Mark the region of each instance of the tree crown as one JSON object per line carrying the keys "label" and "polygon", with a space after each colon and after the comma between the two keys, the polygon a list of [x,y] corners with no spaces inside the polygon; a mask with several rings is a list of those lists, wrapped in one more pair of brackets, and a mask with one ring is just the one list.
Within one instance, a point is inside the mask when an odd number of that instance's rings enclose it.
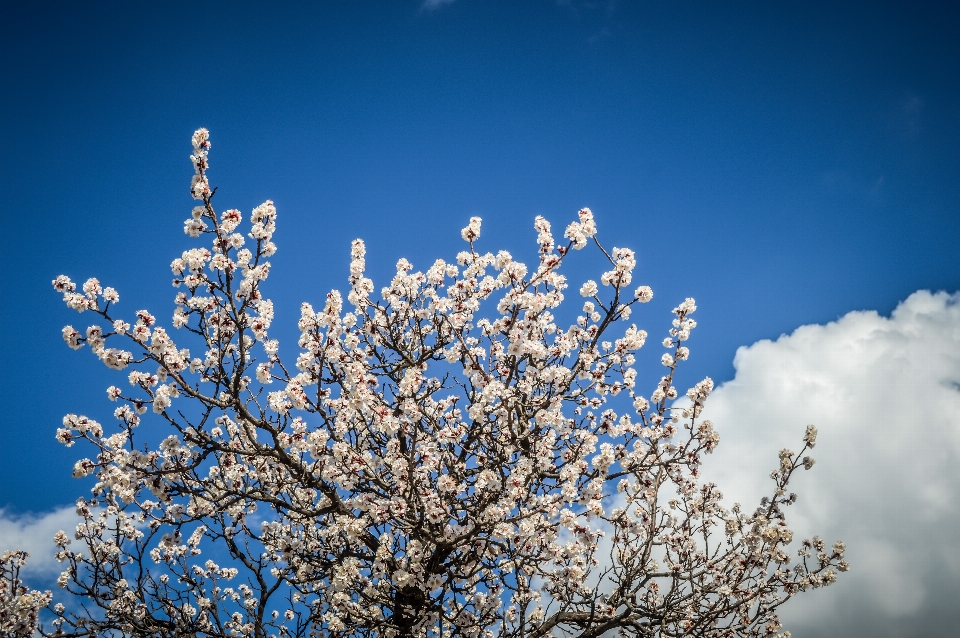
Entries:
{"label": "tree crown", "polygon": [[[831,583],[846,567],[842,542],[827,550],[819,537],[802,543],[794,565],[785,547],[793,540],[783,510],[797,498],[785,490],[795,470],[814,464],[803,452],[815,445],[816,429],[808,426],[800,453],[782,450],[771,493],[753,512],[724,508],[716,485],[700,480],[701,458],[718,444],[719,436],[701,413],[714,384],[708,377],[688,390],[682,405],[673,381],[678,364],[687,359],[696,302],[689,298],[674,309],[672,325],[662,341],[664,373],[647,396],[638,389],[634,352],[644,346],[648,333],[628,322],[635,307],[652,299],[650,287],[633,287],[634,251],[602,246],[591,210],[581,209],[558,243],[546,218],[535,218],[539,261],[530,267],[504,251],[480,253],[481,219],[474,216],[460,234],[467,245],[453,264],[438,259],[423,273],[401,258],[393,278],[375,298],[361,239],[352,243],[347,298],[332,290],[319,310],[304,302],[299,323],[299,352],[291,366],[269,334],[275,311],[262,289],[269,274],[277,212],[270,200],[253,209],[245,235],[240,210],[216,211],[208,175],[209,134],[202,128],[194,134],[192,195],[200,202],[183,228],[187,236],[209,240],[172,261],[176,302],[170,332],[144,309],[128,320],[115,314],[119,293],[91,278],[79,288],[65,275],[52,282],[69,307],[102,319],[82,332],[68,325],[62,335],[72,349],[88,346],[107,367],[128,372],[128,388],[108,387],[119,428],[106,429],[88,416],[67,415],[56,437],[67,446],[84,439],[97,453],[76,463],[75,476],[97,476],[92,498],[78,500],[80,552],[63,532],[55,540],[66,567],[58,584],[87,601],[85,610],[56,608],[51,633],[242,636],[598,636],[613,629],[630,636],[774,636],[781,631],[776,609],[799,591]],[[557,317],[569,290],[562,263],[591,244],[609,262],[609,269],[581,286],[576,319],[565,327]],[[170,434],[154,446],[138,427],[149,409]]]}

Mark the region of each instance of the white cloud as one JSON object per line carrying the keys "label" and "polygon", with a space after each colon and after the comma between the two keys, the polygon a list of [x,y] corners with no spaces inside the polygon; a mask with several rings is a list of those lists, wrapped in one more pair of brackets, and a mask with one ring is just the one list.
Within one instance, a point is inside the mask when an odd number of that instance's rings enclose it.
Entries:
{"label": "white cloud", "polygon": [[805,424],[815,423],[820,433],[813,455],[818,464],[809,472],[800,472],[791,487],[801,498],[787,513],[788,519],[802,538],[818,532],[826,541],[845,540],[852,569],[830,588],[802,594],[783,608],[785,624],[796,636],[926,636],[956,624],[960,617],[955,601],[960,600],[960,296],[922,291],[909,296],[887,319],[874,312],[852,312],[828,325],[806,325],[774,342],[765,340],[739,350],[735,358],[736,376],[711,395],[704,416],[713,420],[722,436],[719,448],[704,467],[706,477],[717,482],[730,501],[737,500],[752,508],[771,483],[767,476],[777,464],[776,452],[783,447],[798,450]]}
{"label": "white cloud", "polygon": [[16,516],[0,509],[0,552],[16,549],[25,550],[29,555],[28,562],[22,573],[27,576],[46,577],[58,574],[63,566],[54,559],[55,549],[52,536],[59,530],[65,530],[71,538],[79,519],[73,506],[68,506],[43,514],[29,514]]}

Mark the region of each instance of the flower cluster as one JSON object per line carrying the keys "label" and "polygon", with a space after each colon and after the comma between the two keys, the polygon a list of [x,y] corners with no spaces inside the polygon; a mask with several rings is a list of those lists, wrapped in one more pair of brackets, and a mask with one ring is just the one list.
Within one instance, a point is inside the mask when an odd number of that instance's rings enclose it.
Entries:
{"label": "flower cluster", "polygon": [[28,638],[34,635],[39,623],[40,611],[51,602],[52,596],[50,591],[42,592],[30,589],[23,584],[20,578],[20,568],[27,563],[27,553],[22,551],[7,551],[0,554],[0,636],[15,638]]}
{"label": "flower cluster", "polygon": [[[66,276],[53,281],[69,307],[98,315],[106,325],[62,332],[71,349],[87,345],[110,368],[130,367],[127,390],[110,385],[118,427],[107,429],[86,416],[68,415],[56,437],[67,446],[84,439],[96,453],[77,462],[74,474],[95,477],[92,497],[78,500],[77,551],[63,532],[55,540],[65,567],[60,586],[87,599],[88,612],[55,611],[54,632],[75,634],[256,636],[539,637],[558,633],[596,636],[615,629],[634,636],[777,636],[781,630],[775,610],[799,591],[831,583],[845,568],[842,543],[828,551],[818,538],[803,543],[792,565],[784,509],[796,499],[785,490],[795,469],[813,465],[802,453],[815,444],[816,429],[808,428],[800,454],[782,451],[771,494],[753,513],[723,507],[717,486],[699,480],[702,460],[720,441],[711,423],[698,418],[714,386],[708,377],[687,390],[684,406],[677,405],[676,366],[688,359],[695,301],[681,302],[663,342],[665,374],[642,395],[636,356],[649,335],[628,319],[653,293],[646,285],[630,291],[637,259],[629,248],[603,248],[591,210],[582,208],[558,245],[545,218],[535,219],[539,262],[532,268],[505,252],[479,251],[481,220],[473,217],[460,234],[471,248],[420,271],[403,258],[377,298],[362,240],[352,243],[346,302],[338,290],[300,308],[298,352],[286,365],[269,333],[275,310],[260,288],[269,275],[277,212],[271,201],[254,208],[244,237],[239,210],[216,213],[206,172],[209,135],[203,128],[194,135],[192,194],[202,201],[184,225],[189,236],[210,238],[209,245],[191,247],[171,263],[177,288],[172,325],[192,347],[183,349],[153,315],[141,309],[131,323],[113,315],[118,296],[91,279],[80,294]],[[559,320],[568,286],[562,263],[591,240],[608,261],[610,269],[581,286],[582,309],[568,325]],[[140,420],[150,408],[165,429],[162,438]]]}

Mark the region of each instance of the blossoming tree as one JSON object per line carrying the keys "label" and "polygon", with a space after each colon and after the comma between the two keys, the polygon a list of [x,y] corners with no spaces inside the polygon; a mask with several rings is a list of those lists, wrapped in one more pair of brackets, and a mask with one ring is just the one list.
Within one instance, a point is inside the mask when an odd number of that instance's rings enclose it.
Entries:
{"label": "blossoming tree", "polygon": [[[67,447],[82,439],[95,453],[75,463],[75,476],[96,475],[92,498],[79,500],[75,545],[63,531],[55,539],[65,569],[58,584],[83,600],[84,606],[56,604],[47,634],[157,636],[283,636],[478,637],[600,636],[614,629],[627,636],[782,636],[776,609],[799,591],[830,584],[846,566],[841,542],[828,549],[817,536],[788,553],[792,538],[783,510],[797,498],[786,489],[796,469],[814,464],[803,452],[815,445],[816,429],[808,426],[800,453],[782,450],[770,493],[755,510],[724,509],[718,488],[700,479],[701,458],[719,443],[712,424],[699,418],[714,384],[708,377],[688,390],[681,408],[673,379],[695,324],[692,298],[678,305],[664,339],[663,378],[639,386],[634,356],[648,334],[627,322],[636,306],[652,299],[650,287],[631,288],[635,257],[629,248],[603,249],[590,209],[582,209],[558,246],[547,219],[535,218],[539,258],[531,268],[504,252],[479,252],[480,218],[473,218],[461,234],[467,245],[452,264],[439,259],[422,273],[403,258],[378,298],[365,271],[365,244],[353,241],[346,307],[340,292],[330,291],[320,309],[302,304],[299,351],[291,365],[269,333],[275,310],[265,293],[277,213],[271,201],[254,208],[246,234],[239,210],[216,211],[208,178],[209,133],[202,128],[193,135],[193,196],[201,202],[184,225],[187,236],[206,239],[172,262],[177,292],[171,332],[145,309],[126,319],[116,312],[119,294],[91,278],[79,290],[65,275],[53,282],[69,307],[99,319],[83,332],[67,325],[62,336],[74,350],[86,346],[110,369],[128,369],[127,384],[107,388],[119,427],[106,428],[87,416],[67,415],[56,437]],[[609,270],[583,286],[569,327],[558,319],[568,286],[561,265],[591,243],[609,262]],[[157,445],[140,420],[150,410],[169,434]]]}

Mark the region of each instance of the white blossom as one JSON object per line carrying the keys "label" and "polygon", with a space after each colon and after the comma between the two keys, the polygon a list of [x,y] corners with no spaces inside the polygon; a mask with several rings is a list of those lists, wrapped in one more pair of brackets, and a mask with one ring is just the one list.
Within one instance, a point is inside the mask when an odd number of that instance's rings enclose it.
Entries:
{"label": "white blossom", "polygon": [[480,237],[481,217],[471,217],[468,225],[461,232],[461,236],[463,240],[471,243]]}

